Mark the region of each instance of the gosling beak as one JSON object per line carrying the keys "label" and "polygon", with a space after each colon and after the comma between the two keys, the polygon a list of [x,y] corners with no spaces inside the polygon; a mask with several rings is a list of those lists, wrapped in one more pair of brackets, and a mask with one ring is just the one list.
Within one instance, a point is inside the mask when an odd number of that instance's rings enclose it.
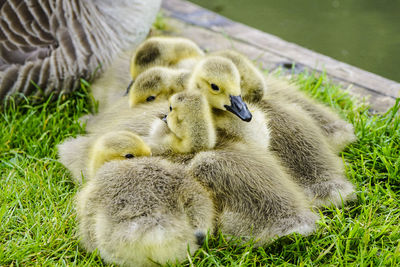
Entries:
{"label": "gosling beak", "polygon": [[225,105],[224,107],[229,111],[236,115],[242,120],[248,122],[250,122],[252,118],[252,115],[248,109],[247,105],[246,104],[242,99],[240,95],[238,96],[234,96],[230,95],[231,106]]}
{"label": "gosling beak", "polygon": [[129,94],[130,89],[134,82],[134,80],[131,80],[128,86],[127,87],[125,94],[124,93],[125,96]]}

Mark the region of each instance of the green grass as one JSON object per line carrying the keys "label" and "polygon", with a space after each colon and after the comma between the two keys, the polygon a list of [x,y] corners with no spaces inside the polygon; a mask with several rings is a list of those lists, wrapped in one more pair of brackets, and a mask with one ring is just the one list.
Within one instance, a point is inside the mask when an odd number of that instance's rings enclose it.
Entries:
{"label": "green grass", "polygon": [[[326,77],[303,74],[296,78],[303,89],[318,99],[333,107],[349,121],[354,124],[359,141],[349,146],[342,154],[348,178],[356,185],[358,200],[347,205],[342,209],[327,208],[320,211],[321,218],[317,232],[307,238],[296,234],[281,238],[266,247],[254,248],[251,244],[243,245],[226,241],[223,236],[210,238],[194,256],[180,265],[211,266],[253,266],[276,265],[294,266],[299,265],[332,266],[343,265],[374,266],[400,266],[400,181],[399,102],[384,115],[371,115],[367,106],[357,104],[336,86],[330,83]],[[66,138],[84,133],[84,128],[78,123],[78,118],[92,110],[91,100],[84,84],[83,88],[67,97],[62,96],[54,101],[32,104],[31,99],[26,99],[17,105],[12,102],[3,107],[0,113],[0,165],[1,180],[0,209],[0,265],[24,266],[29,265],[65,265],[98,266],[103,264],[97,253],[86,253],[79,244],[76,232],[75,212],[73,199],[77,189],[65,168],[58,162],[55,146]]]}

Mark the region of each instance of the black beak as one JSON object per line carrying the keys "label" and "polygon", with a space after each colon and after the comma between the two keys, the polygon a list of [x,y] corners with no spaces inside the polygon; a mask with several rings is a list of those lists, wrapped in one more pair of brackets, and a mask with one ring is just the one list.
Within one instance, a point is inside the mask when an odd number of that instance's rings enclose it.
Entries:
{"label": "black beak", "polygon": [[128,86],[124,95],[125,95],[125,96],[129,94],[130,89],[134,82],[134,80],[131,80],[131,81]]}
{"label": "black beak", "polygon": [[248,122],[250,122],[252,118],[252,115],[248,109],[247,105],[246,104],[243,100],[240,95],[238,96],[231,96],[230,94],[230,98],[231,104],[230,106],[225,105],[225,108],[229,111],[236,115],[242,120]]}

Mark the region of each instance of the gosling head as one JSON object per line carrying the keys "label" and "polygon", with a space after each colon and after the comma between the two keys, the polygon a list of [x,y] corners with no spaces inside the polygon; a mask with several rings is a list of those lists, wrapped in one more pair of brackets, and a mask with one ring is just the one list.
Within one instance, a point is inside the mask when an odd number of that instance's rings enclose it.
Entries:
{"label": "gosling head", "polygon": [[164,66],[173,67],[182,61],[191,58],[197,58],[202,57],[204,53],[195,43],[188,39],[176,37],[152,37],[143,42],[137,49],[135,53],[131,58],[130,71],[132,78],[135,79],[141,73],[150,67],[159,66]]}
{"label": "gosling head", "polygon": [[177,93],[184,90],[187,79],[189,76],[189,71],[185,70],[179,70],[163,67],[154,67],[145,71],[138,76],[132,87],[129,92],[129,103],[131,107],[140,103],[146,103],[155,101],[163,99],[164,100],[168,99],[172,94]]}
{"label": "gosling head", "polygon": [[179,153],[187,153],[197,151],[214,148],[216,140],[216,133],[212,118],[210,107],[205,97],[201,93],[185,91],[174,95],[169,99],[170,107],[170,111],[163,120],[167,123],[167,126],[173,136],[168,140],[171,149]]}
{"label": "gosling head", "polygon": [[202,93],[206,98],[212,108],[229,111],[237,116],[244,121],[248,122],[252,119],[252,115],[248,109],[246,104],[241,97],[240,75],[235,65],[229,60],[219,56],[211,56],[204,59],[197,64],[190,78],[188,86],[190,90],[196,90]]}
{"label": "gosling head", "polygon": [[131,132],[125,131],[116,131],[107,133],[99,137],[94,143],[91,149],[89,157],[89,173],[92,178],[98,169],[105,163],[109,161],[116,160],[121,160],[144,156],[151,156],[151,150],[149,146],[137,135]]}
{"label": "gosling head", "polygon": [[267,89],[264,76],[256,66],[244,55],[236,51],[232,50],[223,50],[212,53],[213,55],[220,56],[228,59],[232,61],[237,68],[240,74],[241,80],[241,84],[242,96],[244,100],[252,103],[256,103],[262,100]]}

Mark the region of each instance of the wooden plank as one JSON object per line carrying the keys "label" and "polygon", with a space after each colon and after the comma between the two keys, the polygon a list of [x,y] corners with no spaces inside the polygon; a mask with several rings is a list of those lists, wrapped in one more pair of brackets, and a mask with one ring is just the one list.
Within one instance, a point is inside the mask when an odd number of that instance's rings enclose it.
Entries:
{"label": "wooden plank", "polygon": [[294,62],[299,67],[327,73],[329,77],[345,86],[350,88],[350,92],[362,97],[367,97],[373,109],[380,111],[385,111],[394,104],[396,98],[400,96],[400,84],[396,82],[382,77],[307,49],[295,44],[287,42],[275,36],[260,31],[250,27],[230,20],[224,17],[189,2],[178,0],[164,0],[162,5],[165,15],[169,16],[168,22],[174,30],[173,34],[184,36],[193,40],[197,43],[204,49],[211,51],[229,48],[234,48],[260,63],[261,66],[271,70],[285,63],[289,65]]}

